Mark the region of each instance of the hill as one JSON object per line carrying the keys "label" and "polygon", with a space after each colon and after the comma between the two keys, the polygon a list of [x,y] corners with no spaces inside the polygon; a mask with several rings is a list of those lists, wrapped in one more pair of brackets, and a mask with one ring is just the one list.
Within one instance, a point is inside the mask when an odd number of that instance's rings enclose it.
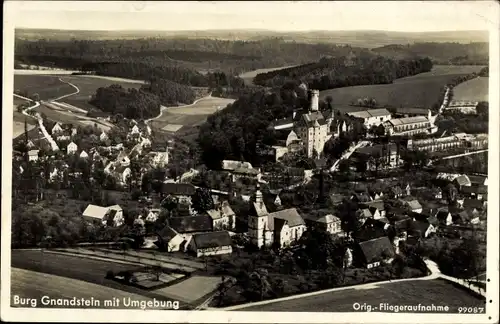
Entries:
{"label": "hill", "polygon": [[463,43],[488,41],[488,31],[452,31],[430,32],[403,32],[364,30],[350,31],[320,31],[290,32],[274,31],[262,29],[238,30],[214,30],[192,31],[135,31],[131,30],[117,31],[94,31],[72,30],[30,29],[18,28],[16,32],[16,37],[23,39],[35,40],[43,38],[47,39],[66,40],[76,39],[99,40],[147,38],[151,37],[160,38],[200,38],[239,41],[255,41],[278,37],[286,41],[291,41],[307,43],[328,43],[349,44],[362,47],[370,48],[393,44],[405,44],[419,42],[456,42]]}

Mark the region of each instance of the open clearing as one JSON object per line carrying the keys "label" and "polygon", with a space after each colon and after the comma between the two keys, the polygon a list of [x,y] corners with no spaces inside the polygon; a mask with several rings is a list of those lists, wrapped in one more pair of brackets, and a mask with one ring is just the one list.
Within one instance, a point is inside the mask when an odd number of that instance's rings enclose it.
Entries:
{"label": "open clearing", "polygon": [[395,107],[408,107],[431,108],[433,104],[437,103],[441,91],[445,85],[457,76],[468,74],[467,72],[478,72],[483,66],[437,66],[430,72],[424,73],[414,76],[398,79],[393,84],[357,86],[332,89],[320,92],[320,98],[324,99],[328,96],[332,96],[334,108],[344,112],[362,110],[362,108],[352,106],[348,106],[362,97],[374,98],[381,107],[387,105]]}
{"label": "open clearing", "polygon": [[488,101],[489,83],[489,77],[480,77],[475,79],[467,81],[456,86],[453,90],[453,100],[460,100],[483,101]]}
{"label": "open clearing", "polygon": [[484,307],[485,303],[483,299],[478,298],[442,279],[435,280],[418,280],[384,284],[372,289],[351,289],[321,294],[262,305],[253,306],[246,308],[241,308],[237,311],[271,311],[278,312],[282,311],[323,312],[346,312],[353,311],[353,303],[372,305],[372,311],[381,311],[373,308],[378,307],[381,302],[391,305],[401,305],[446,306],[450,307],[450,313],[458,313],[458,307]]}
{"label": "open clearing", "polygon": [[213,97],[206,97],[199,100],[194,104],[190,105],[174,107],[167,107],[163,108],[161,115],[157,118],[151,120],[151,125],[152,127],[161,129],[168,132],[175,132],[186,126],[196,126],[202,124],[208,116],[216,112],[217,110],[225,108],[228,104],[232,103],[236,100],[232,99]]}
{"label": "open clearing", "polygon": [[55,99],[61,96],[68,94],[74,93],[75,89],[69,85],[59,80],[59,76],[51,75],[14,75],[14,91],[24,91],[31,95],[37,92],[41,100],[48,100]]}
{"label": "open clearing", "polygon": [[[136,294],[151,298],[156,298],[160,300],[165,300],[164,296],[157,294],[153,292],[130,286],[105,278],[106,272],[110,270],[115,273],[120,271],[129,270],[139,270],[144,268],[140,266],[117,263],[107,261],[84,258],[77,256],[66,255],[51,253],[45,253],[40,250],[12,250],[11,257],[11,267],[49,274],[79,280],[105,287],[111,288],[134,294]],[[71,292],[70,297],[78,292],[78,289]],[[25,289],[32,289],[28,282]],[[181,307],[186,306],[181,303]]]}
{"label": "open clearing", "polygon": [[143,85],[139,82],[141,81],[129,82],[133,80],[126,81],[116,78],[108,79],[110,78],[79,75],[73,75],[61,77],[61,79],[74,85],[79,88],[80,92],[76,94],[63,99],[61,101],[82,109],[88,110],[95,107],[89,104],[88,102],[95,93],[98,88],[103,87],[107,87],[113,84],[118,84],[126,88],[139,88]]}
{"label": "open clearing", "polygon": [[272,68],[267,68],[254,70],[246,72],[243,73],[238,76],[242,79],[243,79],[246,85],[253,85],[253,80],[257,74],[270,72],[272,71],[279,70],[291,67],[293,67],[293,65],[289,66],[287,66]]}
{"label": "open clearing", "polygon": [[[117,298],[121,301],[120,306],[112,307],[117,309],[132,308],[140,308],[138,307],[127,307],[123,306],[123,299],[129,299],[140,301],[147,301],[152,299],[150,298],[136,294],[126,292],[79,280],[72,279],[59,276],[36,272],[22,269],[12,268],[11,273],[11,307],[24,307],[19,305],[14,305],[14,296],[17,295],[26,298],[33,298],[37,299],[37,307],[52,307],[41,305],[41,297],[48,296],[53,299],[62,298],[71,298],[75,297],[78,299],[83,298],[87,300],[95,299],[99,301],[99,306],[90,307],[82,306],[77,308],[109,308],[104,306],[104,300],[108,300],[113,298]],[[63,306],[67,308],[72,306]],[[59,308],[64,308],[60,305]]]}

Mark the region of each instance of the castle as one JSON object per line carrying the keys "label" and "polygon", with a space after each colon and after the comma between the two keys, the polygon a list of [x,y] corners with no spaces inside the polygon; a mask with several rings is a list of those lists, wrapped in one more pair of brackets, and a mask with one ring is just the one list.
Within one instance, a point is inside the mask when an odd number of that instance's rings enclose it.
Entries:
{"label": "castle", "polygon": [[299,114],[296,113],[290,118],[275,121],[272,126],[274,130],[283,133],[284,136],[282,145],[273,146],[277,160],[286,153],[297,150],[292,145],[299,143],[306,153],[308,157],[318,157],[323,151],[325,143],[333,136],[338,136],[339,130],[331,132],[331,127],[334,121],[334,114],[333,110],[319,112],[319,90],[310,90],[310,103],[307,111]]}

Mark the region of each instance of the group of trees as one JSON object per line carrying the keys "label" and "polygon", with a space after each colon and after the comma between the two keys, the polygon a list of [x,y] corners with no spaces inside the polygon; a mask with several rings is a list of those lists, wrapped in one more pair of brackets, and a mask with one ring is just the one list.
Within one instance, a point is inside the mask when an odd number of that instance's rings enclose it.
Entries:
{"label": "group of trees", "polygon": [[358,85],[383,84],[392,83],[395,79],[430,71],[433,65],[432,61],[428,58],[424,58],[409,60],[401,60],[397,61],[380,56],[368,55],[354,58],[355,62],[347,61],[346,57],[324,58],[317,62],[259,74],[254,79],[254,84],[271,87],[281,86],[287,82],[294,80],[300,79],[307,83],[310,88],[321,90]]}

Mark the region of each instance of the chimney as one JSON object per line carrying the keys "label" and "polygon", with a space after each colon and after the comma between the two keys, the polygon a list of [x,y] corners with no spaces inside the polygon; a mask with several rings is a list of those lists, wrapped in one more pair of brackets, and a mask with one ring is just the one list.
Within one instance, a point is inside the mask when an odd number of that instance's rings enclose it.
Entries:
{"label": "chimney", "polygon": [[310,106],[310,110],[311,112],[318,111],[319,109],[319,90],[311,90]]}

